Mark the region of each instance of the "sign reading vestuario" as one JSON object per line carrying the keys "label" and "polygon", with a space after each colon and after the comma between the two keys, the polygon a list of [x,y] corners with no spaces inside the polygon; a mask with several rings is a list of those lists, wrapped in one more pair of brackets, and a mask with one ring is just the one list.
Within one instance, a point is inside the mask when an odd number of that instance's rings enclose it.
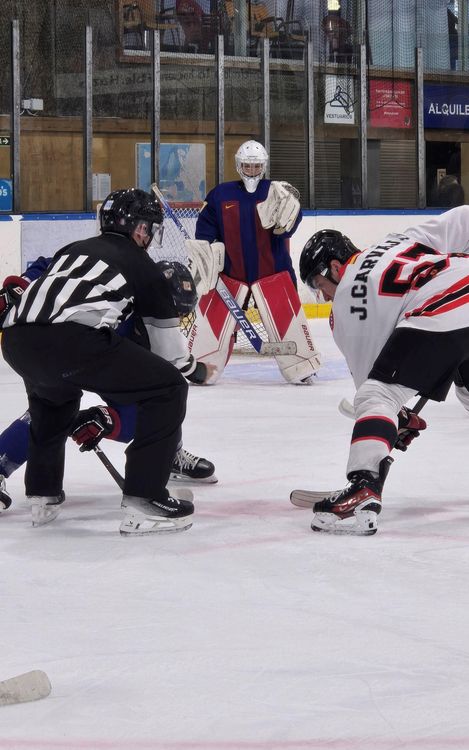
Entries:
{"label": "sign reading vestuario", "polygon": [[424,89],[424,125],[427,128],[444,129],[469,129],[469,86],[425,84]]}
{"label": "sign reading vestuario", "polygon": [[355,124],[355,104],[354,81],[353,76],[345,76],[325,75],[325,99],[324,122],[336,124]]}

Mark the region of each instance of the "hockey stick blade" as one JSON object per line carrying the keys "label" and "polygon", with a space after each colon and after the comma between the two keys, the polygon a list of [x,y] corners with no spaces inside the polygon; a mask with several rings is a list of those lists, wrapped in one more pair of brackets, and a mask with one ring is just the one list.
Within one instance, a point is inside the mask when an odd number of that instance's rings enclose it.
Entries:
{"label": "hockey stick blade", "polygon": [[[308,508],[313,508],[315,503],[325,499],[328,499],[341,490],[325,491],[303,490],[297,489],[299,490],[293,490],[290,495],[290,502],[297,507]],[[427,397],[420,397],[411,410],[418,415],[428,401]],[[345,399],[343,399],[339,405],[339,411],[341,411],[340,407]]]}
{"label": "hockey stick blade", "polygon": [[348,418],[355,419],[355,411],[353,406],[346,398],[342,398],[338,406],[339,412],[344,416]]}
{"label": "hockey stick blade", "polygon": [[40,670],[34,670],[0,682],[0,706],[5,705],[10,705],[38,700],[47,697],[51,691],[51,683],[46,673]]}
{"label": "hockey stick blade", "polygon": [[290,495],[290,502],[297,507],[306,508],[313,508],[314,504],[324,499],[328,499],[338,492],[340,490],[332,491],[319,491],[297,490],[293,490]]}

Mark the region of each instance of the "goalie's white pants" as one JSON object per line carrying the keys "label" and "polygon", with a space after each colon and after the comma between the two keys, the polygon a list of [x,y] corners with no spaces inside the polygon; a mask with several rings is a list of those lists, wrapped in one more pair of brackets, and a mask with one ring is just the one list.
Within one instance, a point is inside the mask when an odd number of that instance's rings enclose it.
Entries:
{"label": "goalie's white pants", "polygon": [[288,272],[284,271],[261,279],[252,284],[252,292],[260,317],[265,328],[270,342],[294,341],[298,350],[295,355],[277,355],[276,360],[280,371],[287,382],[298,384],[306,382],[316,373],[320,366],[321,362],[320,354],[313,343],[308,324],[298,293]]}
{"label": "goalie's white pants", "polygon": [[[394,423],[397,436],[398,413],[403,405],[418,393],[414,390],[398,384],[388,384],[372,379],[367,379],[359,388],[354,398],[355,422],[365,419],[382,419]],[[393,447],[383,440],[376,437],[368,439],[361,438],[354,441],[352,434],[352,439],[347,467],[347,475],[354,471],[361,470],[366,470],[379,473],[379,466],[382,459],[388,456]]]}

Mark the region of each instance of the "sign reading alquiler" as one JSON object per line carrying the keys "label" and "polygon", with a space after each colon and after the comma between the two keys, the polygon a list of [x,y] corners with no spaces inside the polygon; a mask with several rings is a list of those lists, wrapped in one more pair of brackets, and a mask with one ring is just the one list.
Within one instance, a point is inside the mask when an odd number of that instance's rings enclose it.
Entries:
{"label": "sign reading alquiler", "polygon": [[426,128],[443,129],[456,129],[469,130],[469,86],[444,85],[426,84],[424,87],[424,125]]}

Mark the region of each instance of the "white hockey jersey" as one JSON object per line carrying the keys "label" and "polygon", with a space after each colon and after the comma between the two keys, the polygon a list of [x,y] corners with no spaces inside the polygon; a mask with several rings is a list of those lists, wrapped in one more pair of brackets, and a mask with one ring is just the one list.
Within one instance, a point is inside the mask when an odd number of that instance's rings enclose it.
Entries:
{"label": "white hockey jersey", "polygon": [[406,327],[435,332],[449,331],[469,327],[469,255],[455,256],[450,253],[469,253],[469,206],[461,206],[434,218],[401,234],[389,234],[379,243],[370,247],[353,258],[347,266],[336,291],[332,307],[331,324],[335,341],[345,357],[357,389],[366,379],[378,355],[396,327]]}

